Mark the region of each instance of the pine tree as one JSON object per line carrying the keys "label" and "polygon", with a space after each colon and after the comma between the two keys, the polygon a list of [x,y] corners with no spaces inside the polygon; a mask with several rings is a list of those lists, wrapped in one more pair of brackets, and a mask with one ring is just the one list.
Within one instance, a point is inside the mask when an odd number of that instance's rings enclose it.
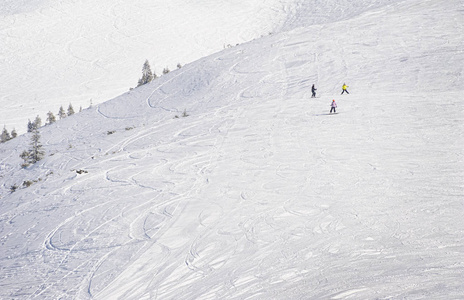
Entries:
{"label": "pine tree", "polygon": [[30,149],[28,150],[24,150],[20,155],[20,159],[21,157],[24,161],[21,167],[26,167],[39,161],[44,158],[45,153],[40,142],[40,135],[39,130],[36,128],[32,131],[33,133],[30,144]]}
{"label": "pine tree", "polygon": [[49,125],[56,122],[56,118],[52,112],[50,110],[47,114],[47,124]]}
{"label": "pine tree", "polygon": [[70,105],[69,103],[68,112],[67,110],[67,115],[70,116],[74,114],[75,113],[73,108],[71,103]]}
{"label": "pine tree", "polygon": [[11,139],[10,133],[7,130],[5,126],[0,137],[0,141],[1,143],[5,143],[7,141]]}
{"label": "pine tree", "polygon": [[42,148],[42,146],[40,142],[40,137],[41,137],[39,132],[38,129],[35,129],[31,138],[31,142],[30,145],[31,147],[29,151],[29,163],[33,164],[43,159],[45,153]]}
{"label": "pine tree", "polygon": [[27,132],[32,132],[34,128],[34,124],[32,123],[30,119],[29,118],[27,128]]}
{"label": "pine tree", "polygon": [[38,116],[40,115],[37,115],[35,120],[33,124],[34,129],[37,129],[41,127],[42,125],[42,121],[40,117]]}
{"label": "pine tree", "polygon": [[183,67],[182,66],[179,62],[177,65],[178,70],[179,69]]}
{"label": "pine tree", "polygon": [[60,119],[60,120],[66,117],[67,116],[64,109],[63,110],[63,106],[60,106],[59,113],[58,111],[58,115]]}
{"label": "pine tree", "polygon": [[151,70],[150,64],[149,64],[148,60],[146,60],[143,66],[142,71],[142,77],[143,78],[139,79],[137,87],[138,86],[140,86],[150,82],[155,78],[156,78],[156,76]]}
{"label": "pine tree", "polygon": [[170,71],[168,67],[167,67],[163,69],[163,75],[168,74]]}
{"label": "pine tree", "polygon": [[13,129],[11,133],[12,138],[16,138],[17,137],[17,133],[15,129]]}

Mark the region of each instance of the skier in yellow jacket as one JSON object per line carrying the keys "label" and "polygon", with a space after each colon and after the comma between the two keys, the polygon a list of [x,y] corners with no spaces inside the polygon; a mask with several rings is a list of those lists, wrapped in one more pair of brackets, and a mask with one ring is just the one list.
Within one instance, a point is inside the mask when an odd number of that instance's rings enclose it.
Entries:
{"label": "skier in yellow jacket", "polygon": [[348,86],[344,83],[342,87],[342,93],[340,94],[342,94],[346,92],[348,95],[349,93],[347,90]]}

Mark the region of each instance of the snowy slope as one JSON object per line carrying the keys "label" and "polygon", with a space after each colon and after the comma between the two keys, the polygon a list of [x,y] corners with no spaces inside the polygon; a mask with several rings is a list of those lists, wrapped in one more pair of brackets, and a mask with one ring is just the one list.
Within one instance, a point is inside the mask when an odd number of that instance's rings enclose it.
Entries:
{"label": "snowy slope", "polygon": [[356,2],[341,0],[307,2],[298,0],[258,0],[236,1],[184,0],[162,1],[144,0],[135,2],[124,0],[77,1],[73,0],[52,1],[40,0],[5,0],[0,3],[0,105],[0,122],[10,131],[14,128],[20,133],[26,132],[28,119],[33,121],[38,114],[45,121],[47,112],[51,111],[56,115],[60,106],[67,108],[71,102],[76,110],[111,99],[129,90],[137,84],[144,61],[148,59],[158,76],[166,66],[173,71],[178,63],[185,64],[221,50],[229,45],[234,45],[273,33],[306,25],[326,23],[348,18],[371,8],[391,3],[391,0],[365,0]]}
{"label": "snowy slope", "polygon": [[187,0],[161,1],[146,0],[134,2],[125,0],[77,1],[70,0],[56,1],[23,0],[19,1],[1,1],[0,6],[0,82],[0,120],[11,131],[14,126],[19,133],[25,132],[28,119],[33,120],[39,114],[44,121],[47,111],[56,113],[62,104],[66,109],[70,102],[77,109],[108,100],[134,87],[141,76],[142,63],[148,59],[159,76],[164,68],[175,69],[178,63],[184,64],[221,50],[229,44],[233,45],[269,34],[281,26],[286,16],[284,8],[292,5],[293,1],[262,0],[244,1],[191,1]]}
{"label": "snowy slope", "polygon": [[[346,8],[344,21],[304,27],[266,37],[205,57],[148,84],[40,130],[47,157],[32,167],[21,170],[19,154],[28,147],[28,134],[0,145],[1,186],[0,237],[0,299],[418,299],[458,299],[464,297],[463,207],[464,191],[464,106],[459,94],[463,61],[463,13],[460,1],[409,1],[373,8],[360,15]],[[332,98],[338,102],[338,115],[327,115]],[[319,98],[310,99],[310,87],[316,82]],[[349,85],[350,95],[339,95],[343,81]],[[8,191],[13,184],[21,187],[14,194]],[[27,188],[21,186],[24,181],[37,181]]]}

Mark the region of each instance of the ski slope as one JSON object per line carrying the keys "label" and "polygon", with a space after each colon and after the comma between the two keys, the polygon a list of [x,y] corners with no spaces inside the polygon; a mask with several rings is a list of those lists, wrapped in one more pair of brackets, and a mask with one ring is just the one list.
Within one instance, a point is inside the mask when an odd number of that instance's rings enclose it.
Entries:
{"label": "ski slope", "polygon": [[[460,93],[463,63],[463,13],[461,0],[409,1],[382,4],[374,1],[363,12],[346,5],[338,22],[311,24],[270,35],[201,58],[146,85],[40,129],[46,158],[33,166],[21,170],[19,154],[28,147],[30,136],[26,134],[0,145],[0,271],[2,299],[461,299],[464,295],[463,201],[464,197],[464,107]],[[311,13],[310,5],[297,2],[283,26],[303,19],[303,12]],[[328,114],[332,98],[338,103],[337,115]],[[348,83],[350,95],[340,95],[343,82]],[[316,83],[318,98],[311,99],[311,84]],[[30,187],[22,187],[24,181],[34,182]],[[11,194],[13,184],[20,188]]]}
{"label": "ski slope", "polygon": [[14,128],[21,134],[26,132],[28,120],[34,120],[38,114],[45,121],[49,110],[56,115],[61,105],[66,109],[71,103],[76,111],[111,99],[135,87],[140,77],[144,61],[148,59],[156,74],[160,75],[165,67],[174,71],[179,63],[183,65],[231,46],[274,33],[309,25],[333,22],[351,17],[371,8],[391,3],[387,0],[366,0],[354,2],[345,0],[318,1],[314,4],[298,0],[198,1],[186,0],[161,1],[145,0],[135,2],[124,0],[78,0],[47,1],[43,0],[4,0],[0,5],[0,92],[0,123],[10,131]]}
{"label": "ski slope", "polygon": [[28,119],[34,120],[38,114],[45,121],[47,112],[51,111],[56,115],[60,106],[67,108],[71,102],[76,111],[81,107],[86,108],[117,96],[135,86],[141,76],[142,65],[147,58],[159,76],[164,68],[175,69],[178,63],[183,65],[233,45],[266,35],[281,27],[287,15],[284,8],[292,6],[293,1],[260,0],[246,1],[190,1],[186,0],[168,1],[140,1],[135,2],[124,0],[78,1],[66,0],[57,2],[40,0],[7,1],[0,4],[0,77],[2,84],[0,88],[0,119],[10,132],[14,127],[20,133],[26,132]]}

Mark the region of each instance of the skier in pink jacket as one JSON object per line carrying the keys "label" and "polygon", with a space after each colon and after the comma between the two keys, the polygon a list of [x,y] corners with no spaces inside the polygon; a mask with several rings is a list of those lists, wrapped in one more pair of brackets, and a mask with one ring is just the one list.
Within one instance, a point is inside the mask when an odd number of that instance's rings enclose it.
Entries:
{"label": "skier in pink jacket", "polygon": [[336,109],[337,105],[334,99],[331,104],[331,108],[330,112],[331,114],[333,110],[334,113],[336,113]]}

